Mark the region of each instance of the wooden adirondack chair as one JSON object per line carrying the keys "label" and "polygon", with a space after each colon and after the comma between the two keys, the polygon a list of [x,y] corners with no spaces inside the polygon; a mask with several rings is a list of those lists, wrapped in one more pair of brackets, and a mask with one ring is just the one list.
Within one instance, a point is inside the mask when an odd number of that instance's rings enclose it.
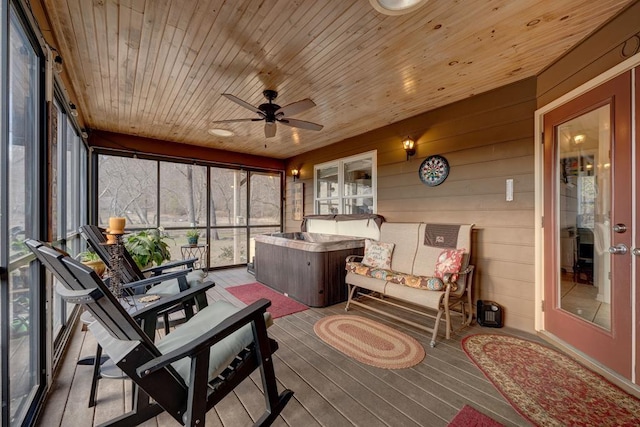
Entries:
{"label": "wooden adirondack chair", "polygon": [[[201,426],[205,424],[205,414],[256,369],[260,368],[266,409],[255,425],[270,425],[292,397],[293,392],[286,389],[279,395],[271,356],[277,349],[277,343],[268,337],[265,312],[271,301],[263,299],[241,310],[226,301],[219,301],[201,310],[186,323],[155,343],[144,330],[156,330],[151,325],[141,327],[128,313],[93,270],[37,240],[28,239],[24,242],[38,258],[58,279],[65,287],[58,292],[67,301],[83,305],[97,320],[88,326],[104,350],[116,364],[134,383],[134,403],[132,411],[110,421],[103,425],[134,426],[152,418],[165,411],[182,425]],[[153,323],[158,319],[153,304],[145,309],[150,313],[144,320]],[[176,303],[168,300],[165,304]]]}

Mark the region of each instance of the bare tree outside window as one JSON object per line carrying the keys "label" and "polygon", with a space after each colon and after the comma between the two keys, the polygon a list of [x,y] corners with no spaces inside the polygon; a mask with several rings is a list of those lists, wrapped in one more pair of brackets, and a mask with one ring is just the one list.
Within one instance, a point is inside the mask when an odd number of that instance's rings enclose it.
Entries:
{"label": "bare tree outside window", "polygon": [[109,217],[118,216],[127,218],[127,227],[157,227],[157,161],[133,158],[99,155],[99,161],[98,176],[99,224],[104,226],[108,224]]}

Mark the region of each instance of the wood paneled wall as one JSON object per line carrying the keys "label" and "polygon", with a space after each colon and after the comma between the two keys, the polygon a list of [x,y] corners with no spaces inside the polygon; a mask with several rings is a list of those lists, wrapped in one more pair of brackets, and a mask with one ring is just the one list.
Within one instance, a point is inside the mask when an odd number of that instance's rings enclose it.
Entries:
{"label": "wood paneled wall", "polygon": [[[313,168],[315,164],[375,149],[378,156],[378,212],[391,222],[415,222],[476,223],[472,258],[476,267],[475,286],[477,298],[497,301],[505,307],[506,325],[533,332],[534,322],[534,169],[533,122],[536,105],[536,78],[530,78],[414,117],[288,160],[288,170],[299,166],[305,187],[305,214],[313,214]],[[450,163],[451,171],[446,181],[438,187],[428,187],[420,182],[417,171],[422,161],[431,154],[444,155]],[[407,162],[401,142],[408,134],[417,141],[417,154]],[[287,189],[286,231],[299,231],[300,222],[291,220],[290,185]],[[505,201],[506,181],[509,177],[514,180],[514,201]],[[293,182],[289,176],[286,183]]]}
{"label": "wood paneled wall", "polygon": [[[313,214],[313,166],[317,164],[374,149],[378,150],[378,213],[395,222],[421,221],[475,223],[473,262],[476,266],[475,298],[494,300],[505,307],[505,322],[507,326],[534,332],[534,111],[632,56],[640,51],[640,1],[636,1],[627,8],[541,72],[538,76],[496,89],[335,144],[287,160],[287,171],[296,166],[305,185],[305,214]],[[417,170],[422,160],[432,154],[443,154],[450,163],[451,171],[447,181],[434,188],[425,187],[418,179]],[[407,162],[400,141],[408,135],[417,140],[417,154]],[[291,219],[290,186],[286,188],[286,231],[298,231],[301,223]],[[514,201],[505,202],[506,181],[514,178]]]}
{"label": "wood paneled wall", "polygon": [[537,89],[538,107],[541,107],[558,98],[575,88],[610,69],[630,57],[640,52],[640,1],[636,1],[615,17],[602,26],[560,58],[540,72],[538,76]]}

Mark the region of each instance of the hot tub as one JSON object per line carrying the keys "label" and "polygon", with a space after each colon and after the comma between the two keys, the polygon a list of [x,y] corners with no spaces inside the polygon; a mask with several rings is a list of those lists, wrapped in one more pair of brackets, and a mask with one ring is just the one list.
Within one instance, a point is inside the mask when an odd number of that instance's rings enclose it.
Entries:
{"label": "hot tub", "polygon": [[348,236],[303,232],[279,233],[255,236],[255,276],[258,281],[297,300],[306,305],[313,307],[323,307],[345,301],[347,296],[347,288],[345,282],[345,258],[349,255],[363,255],[365,238]]}

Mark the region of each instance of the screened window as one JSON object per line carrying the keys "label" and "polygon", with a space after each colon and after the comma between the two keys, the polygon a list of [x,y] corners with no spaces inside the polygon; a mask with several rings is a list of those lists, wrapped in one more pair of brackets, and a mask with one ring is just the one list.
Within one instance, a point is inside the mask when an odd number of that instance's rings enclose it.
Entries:
{"label": "screened window", "polygon": [[125,217],[127,221],[127,227],[158,227],[158,161],[134,158],[100,155],[98,173],[98,192],[99,196],[98,223],[107,227],[109,216]]}
{"label": "screened window", "polygon": [[[36,263],[23,242],[25,237],[39,236],[38,179],[40,152],[38,142],[41,135],[38,131],[41,118],[38,113],[40,78],[39,70],[40,60],[15,9],[10,6],[9,19],[8,61],[9,65],[8,110],[8,157],[2,160],[3,165],[7,165],[8,182],[3,183],[2,188],[6,202],[3,210],[7,215],[7,229],[3,229],[2,249],[3,256],[2,263],[8,274],[2,278],[2,298],[8,298],[8,304],[0,304],[9,310],[1,314],[3,323],[8,322],[8,341],[3,340],[2,365],[9,369],[2,372],[3,396],[3,419],[7,419],[10,426],[22,424],[37,389],[41,383],[40,333],[38,308],[42,289]],[[4,390],[8,390],[8,396],[4,396]]]}
{"label": "screened window", "polygon": [[[52,169],[49,174],[54,180],[51,184],[50,220],[52,241],[62,247],[74,257],[86,248],[86,244],[77,231],[80,225],[87,223],[87,193],[88,189],[87,176],[88,151],[75,128],[73,123],[60,102],[56,100],[50,113],[51,127],[56,136],[55,140],[51,140],[49,148],[50,162]],[[65,303],[56,292],[51,291],[53,302],[53,336],[57,339],[73,312],[75,304]],[[65,343],[55,341],[61,345]]]}
{"label": "screened window", "polygon": [[[107,226],[109,216],[121,216],[126,218],[128,231],[160,227],[169,238],[167,242],[173,259],[197,255],[203,267],[219,267],[243,264],[252,256],[250,238],[254,235],[282,231],[282,172],[250,171],[221,167],[98,154],[99,195],[98,199],[99,225]],[[196,248],[187,242],[187,232],[193,229],[199,230],[200,236]]]}
{"label": "screened window", "polygon": [[[159,162],[160,170],[160,188],[159,205],[160,217],[159,224],[170,238],[167,243],[174,258],[182,255],[182,247],[188,243],[186,234],[189,229],[197,229],[205,241],[207,212],[206,214],[207,193],[206,189],[207,173],[207,167],[190,164],[164,162]],[[201,255],[206,253],[204,246]]]}
{"label": "screened window", "polygon": [[314,166],[315,214],[350,214],[377,213],[377,189],[376,150],[364,154],[341,159]]}

